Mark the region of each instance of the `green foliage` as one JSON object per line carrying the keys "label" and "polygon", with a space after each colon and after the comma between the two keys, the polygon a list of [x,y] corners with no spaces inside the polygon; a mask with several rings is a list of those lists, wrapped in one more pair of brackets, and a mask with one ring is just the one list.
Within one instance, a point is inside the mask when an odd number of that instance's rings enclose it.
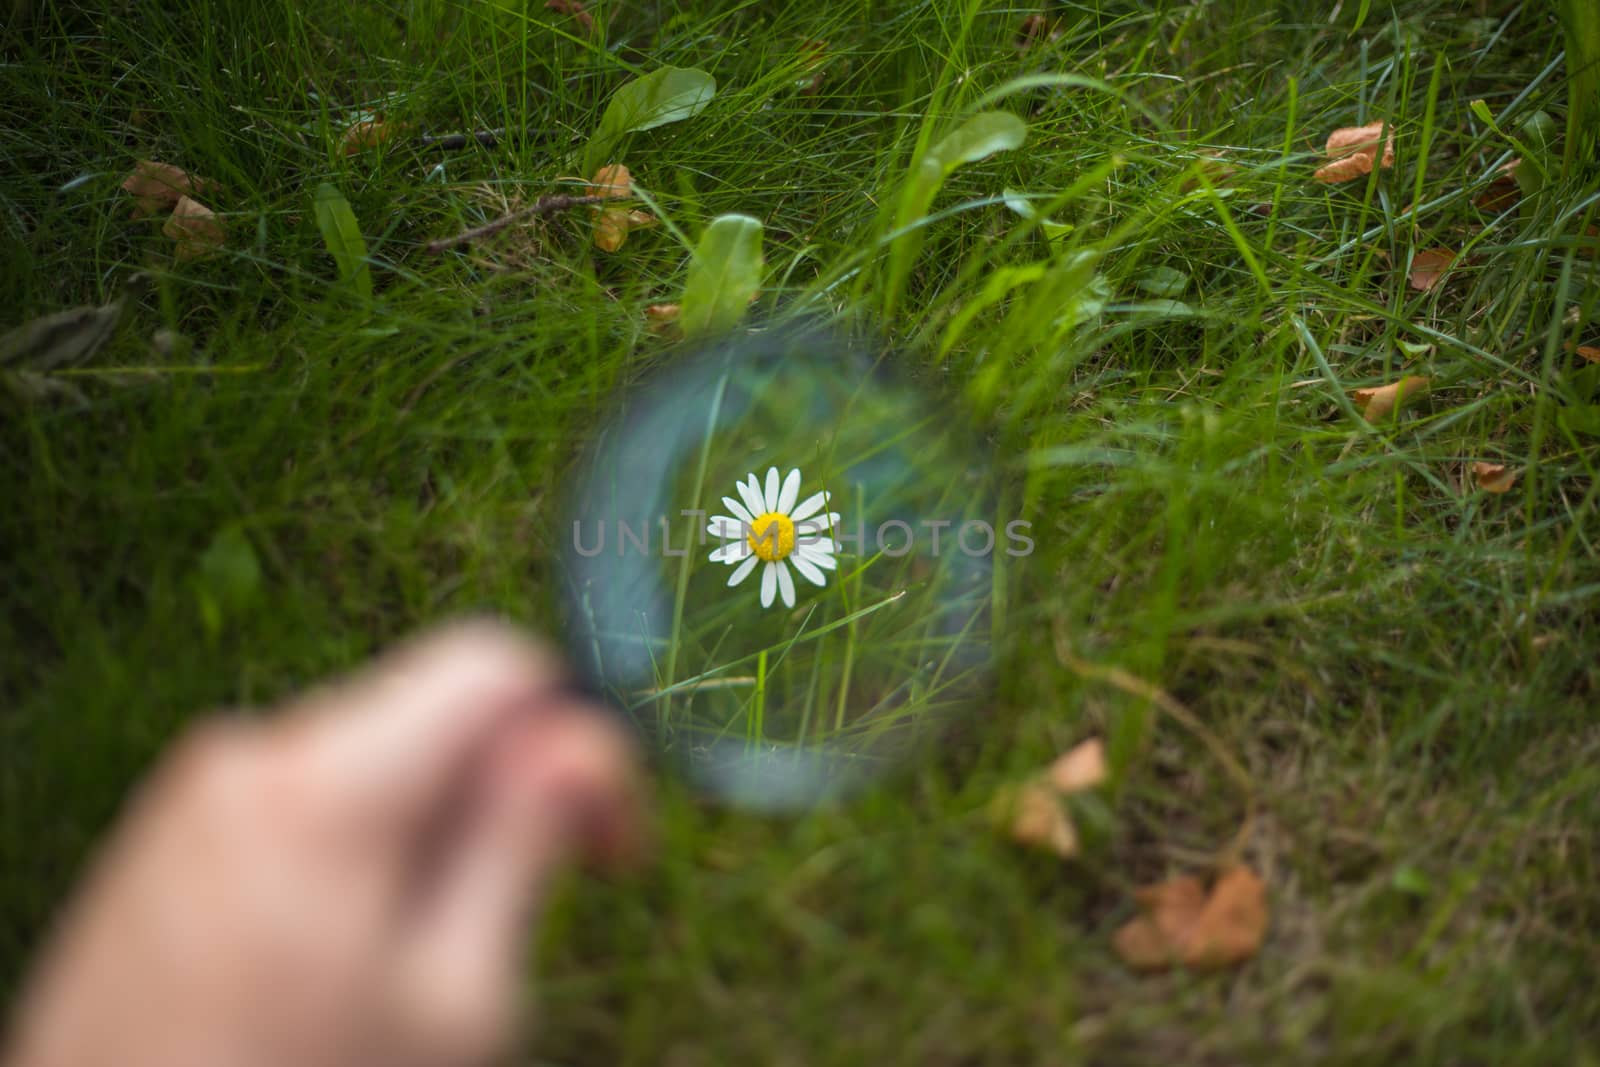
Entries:
{"label": "green foliage", "polygon": [[1568,101],[1566,132],[1565,170],[1569,173],[1580,158],[1586,165],[1593,166],[1600,139],[1600,6],[1589,0],[1560,0],[1559,10],[1565,34]]}
{"label": "green foliage", "polygon": [[743,215],[724,215],[713,219],[704,232],[693,254],[683,292],[680,323],[685,338],[716,334],[730,329],[743,318],[750,302],[760,288],[763,270],[762,241],[763,227],[759,220]]}
{"label": "green foliage", "polygon": [[370,301],[372,294],[372,279],[367,257],[367,248],[353,210],[343,195],[332,184],[320,183],[315,193],[314,208],[317,223],[327,250],[333,257],[341,280],[352,288],[363,301]]}
{"label": "green foliage", "polygon": [[613,95],[585,151],[584,170],[586,175],[608,162],[617,162],[611,158],[619,142],[628,134],[647,130],[693,117],[705,109],[716,94],[716,80],[704,70],[666,66],[623,84]]}

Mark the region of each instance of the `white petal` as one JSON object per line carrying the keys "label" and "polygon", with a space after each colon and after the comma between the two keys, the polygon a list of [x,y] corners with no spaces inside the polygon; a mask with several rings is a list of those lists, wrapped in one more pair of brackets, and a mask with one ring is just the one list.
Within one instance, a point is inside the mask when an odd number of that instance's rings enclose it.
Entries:
{"label": "white petal", "polygon": [[809,545],[832,544],[832,539],[829,535],[829,528],[818,519],[800,521],[795,524],[796,538],[796,545]]}
{"label": "white petal", "polygon": [[837,561],[833,555],[816,547],[807,546],[796,549],[795,555],[820,568],[827,570],[837,569]]}
{"label": "white petal", "polygon": [[820,587],[825,585],[826,577],[816,565],[808,560],[798,552],[788,557],[788,562],[792,563],[797,571],[810,582]]}
{"label": "white petal", "polygon": [[745,523],[753,523],[754,517],[744,506],[730,497],[725,496],[720,498],[731,515]]}
{"label": "white petal", "polygon": [[797,500],[801,482],[801,472],[797,469],[792,469],[783,481],[775,511],[789,515]]}
{"label": "white petal", "polygon": [[748,483],[744,482],[737,483],[737,491],[753,518],[765,512],[765,508],[762,502],[755,475],[750,473]]}
{"label": "white petal", "polygon": [[708,524],[707,533],[713,536],[726,539],[743,538],[744,528],[740,521],[728,516],[713,516]]}
{"label": "white petal", "polygon": [[752,554],[735,568],[727,584],[730,587],[736,586],[752,573],[760,558]]}
{"label": "white petal", "polygon": [[719,562],[734,563],[742,559],[751,552],[750,547],[746,541],[741,540],[732,542],[712,551],[709,555],[710,562]]}
{"label": "white petal", "polygon": [[798,521],[808,518],[820,511],[828,503],[829,493],[822,491],[814,494],[801,503],[790,515],[791,519]]}
{"label": "white petal", "polygon": [[778,584],[783,601],[786,607],[793,608],[795,604],[795,589],[793,579],[787,566],[782,562],[776,563]]}
{"label": "white petal", "polygon": [[762,574],[760,595],[762,608],[771,607],[776,589],[777,576],[776,578],[777,564],[770,561],[765,564]]}
{"label": "white petal", "polygon": [[778,470],[775,466],[769,468],[766,477],[764,497],[763,497],[768,513],[778,511],[778,505],[780,485],[780,476]]}

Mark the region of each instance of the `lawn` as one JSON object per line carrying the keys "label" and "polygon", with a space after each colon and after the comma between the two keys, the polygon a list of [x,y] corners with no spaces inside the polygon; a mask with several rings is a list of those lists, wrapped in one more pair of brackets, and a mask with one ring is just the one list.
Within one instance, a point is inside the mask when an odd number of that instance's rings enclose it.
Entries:
{"label": "lawn", "polygon": [[[562,487],[607,418],[612,391],[678,365],[685,349],[645,309],[681,300],[695,244],[718,215],[759,219],[766,271],[740,328],[826,316],[890,339],[903,372],[937,384],[979,429],[1037,544],[1008,595],[994,693],[932,752],[849,799],[781,816],[713,802],[667,771],[658,776],[656,861],[614,881],[573,876],[528,960],[540,1018],[522,1062],[545,1064],[1600,1063],[1600,875],[1600,365],[1598,167],[1600,29],[1536,0],[1317,4],[1136,0],[1034,7],[962,2],[591,2],[583,16],[535,1],[18,3],[0,38],[1,327],[128,293],[120,329],[87,362],[46,372],[7,364],[0,410],[0,979],[8,989],[125,792],[188,719],[216,706],[265,706],[431,621],[489,611],[556,633]],[[1266,882],[1272,922],[1255,958],[1216,973],[1129,971],[1112,947],[1139,885],[1243,862]],[[1072,806],[1083,848],[1071,860],[1020,846],[992,826],[993,797],[1090,735],[1107,740],[1110,787]],[[449,249],[427,246],[554,195],[584,196],[597,163],[625,163],[657,224],[597,249],[592,204],[550,210]],[[193,258],[120,187],[140,159],[201,175],[224,238]],[[710,73],[716,93],[696,115],[639,132],[607,133],[602,115],[620,87],[667,65]],[[1025,121],[1026,141],[974,153],[932,190],[917,180],[952,130],[990,110]],[[1380,122],[1393,137],[1393,161],[1338,184],[1317,179],[1333,131]],[[421,136],[491,129],[495,143],[435,146]],[[1417,377],[1392,408],[1361,391]]]}

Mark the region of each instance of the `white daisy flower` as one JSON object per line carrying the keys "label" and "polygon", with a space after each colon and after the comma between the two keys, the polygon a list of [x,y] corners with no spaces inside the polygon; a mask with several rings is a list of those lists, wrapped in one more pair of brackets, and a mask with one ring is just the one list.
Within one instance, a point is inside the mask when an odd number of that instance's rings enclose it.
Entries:
{"label": "white daisy flower", "polygon": [[832,535],[839,522],[839,513],[824,511],[831,497],[822,490],[799,502],[801,472],[794,468],[782,479],[774,466],[767,472],[764,486],[752,472],[745,481],[736,483],[738,500],[724,495],[722,502],[730,514],[711,516],[706,532],[727,542],[710,553],[709,560],[735,566],[727,586],[734,587],[761,568],[761,605],[768,608],[779,594],[786,608],[795,605],[795,588],[790,566],[818,588],[826,584],[825,571],[837,569],[835,554],[839,546]]}

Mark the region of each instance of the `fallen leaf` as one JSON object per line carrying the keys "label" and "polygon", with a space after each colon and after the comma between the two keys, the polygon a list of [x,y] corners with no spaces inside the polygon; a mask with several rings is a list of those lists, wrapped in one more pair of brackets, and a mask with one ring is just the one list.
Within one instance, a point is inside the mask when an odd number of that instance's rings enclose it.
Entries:
{"label": "fallen leaf", "polygon": [[1214,886],[1194,929],[1184,955],[1184,965],[1197,970],[1217,969],[1242,963],[1255,955],[1263,942],[1268,922],[1265,886],[1259,877],[1247,867],[1237,866],[1223,873]]}
{"label": "fallen leaf", "polygon": [[355,122],[345,130],[340,139],[340,147],[344,155],[350,155],[382,145],[406,129],[406,123],[388,123],[380,117]]}
{"label": "fallen leaf", "polygon": [[654,333],[660,333],[670,328],[676,324],[681,314],[681,306],[676,303],[665,303],[645,306],[644,313],[647,329]]}
{"label": "fallen leaf", "polygon": [[571,15],[583,27],[586,32],[592,32],[594,28],[594,21],[592,16],[586,9],[581,0],[546,0],[545,8],[557,13]]}
{"label": "fallen leaf", "polygon": [[991,807],[991,816],[1013,840],[1022,845],[1051,852],[1062,858],[1071,858],[1077,855],[1079,846],[1077,834],[1054,789],[1048,782],[1037,780],[1003,791],[997,795]]}
{"label": "fallen leaf", "polygon": [[[1367,126],[1336,129],[1329,137],[1325,147],[1325,153],[1331,161],[1314,172],[1313,179],[1327,183],[1341,183],[1370,174],[1374,167],[1389,168],[1394,165],[1394,135],[1384,122],[1380,121]],[[1379,155],[1380,145],[1382,150],[1381,160]]]}
{"label": "fallen leaf", "polygon": [[1401,380],[1381,386],[1353,390],[1353,399],[1369,421],[1376,422],[1386,417],[1413,397],[1425,394],[1430,386],[1430,378],[1423,376],[1407,376]]}
{"label": "fallen leaf", "polygon": [[1026,17],[1019,26],[1014,42],[1015,47],[1020,51],[1024,51],[1039,44],[1058,40],[1063,35],[1059,25],[1042,14],[1035,13]]}
{"label": "fallen leaf", "polygon": [[1516,204],[1521,198],[1521,189],[1516,175],[1521,163],[1520,157],[1511,160],[1499,168],[1495,179],[1473,200],[1477,207],[1489,213],[1499,213]]}
{"label": "fallen leaf", "polygon": [[1456,253],[1444,248],[1434,248],[1421,251],[1414,254],[1408,276],[1409,283],[1412,288],[1421,291],[1430,291],[1439,283],[1447,269],[1452,265],[1457,257]]}
{"label": "fallen leaf", "polygon": [[1576,346],[1568,346],[1578,355],[1589,362],[1600,363],[1600,347],[1580,345]]}
{"label": "fallen leaf", "polygon": [[222,247],[225,239],[225,231],[212,210],[188,196],[182,196],[176,203],[172,215],[163,226],[162,233],[176,242],[175,255],[181,262],[213,254]]}
{"label": "fallen leaf", "polygon": [[1480,461],[1472,464],[1471,470],[1478,487],[1487,493],[1502,494],[1509,492],[1517,480],[1518,472],[1510,469],[1505,465]]}
{"label": "fallen leaf", "polygon": [[1062,795],[1086,791],[1104,784],[1109,777],[1103,741],[1097,737],[1081,742],[1057,758],[1050,766],[1047,776],[1052,787]]}
{"label": "fallen leaf", "polygon": [[[657,220],[647,212],[616,206],[595,205],[594,243],[602,251],[615,252],[623,245],[631,229],[647,228],[656,224]],[[591,195],[609,199],[626,199],[632,196],[631,173],[625,165],[609,164],[598,169],[591,180]]]}
{"label": "fallen leaf", "polygon": [[1247,867],[1236,866],[1223,873],[1207,895],[1199,880],[1189,875],[1137,890],[1134,896],[1143,913],[1120,928],[1113,936],[1113,948],[1131,968],[1147,971],[1162,970],[1177,964],[1196,970],[1214,970],[1244,962],[1258,953],[1269,922],[1264,883]]}
{"label": "fallen leaf", "polygon": [[175,165],[139,159],[129,177],[122,183],[121,188],[134,196],[133,218],[142,218],[174,206],[184,196],[202,194],[214,185],[209,181],[191,176]]}

